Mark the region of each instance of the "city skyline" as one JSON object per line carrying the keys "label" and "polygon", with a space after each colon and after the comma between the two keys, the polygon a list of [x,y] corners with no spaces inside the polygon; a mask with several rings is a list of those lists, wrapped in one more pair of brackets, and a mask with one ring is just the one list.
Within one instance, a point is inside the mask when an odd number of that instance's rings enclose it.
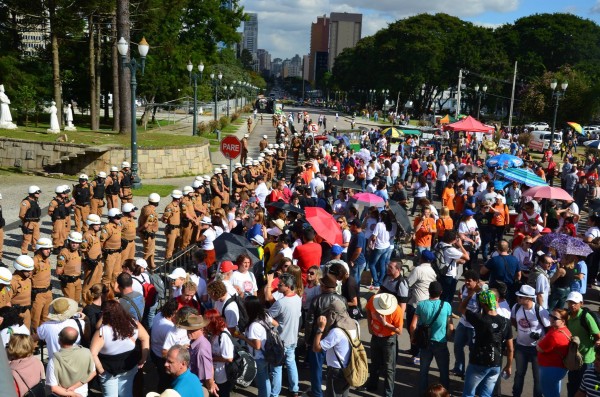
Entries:
{"label": "city skyline", "polygon": [[422,13],[446,13],[481,26],[497,27],[507,23],[512,23],[519,18],[538,13],[568,12],[600,24],[600,0],[464,0],[459,9],[453,0],[379,0],[375,2],[363,0],[328,0],[324,1],[310,0],[280,0],[275,7],[261,0],[243,0],[239,3],[247,13],[257,13],[260,27],[258,35],[259,47],[268,51],[273,58],[290,58],[297,54],[309,54],[311,26],[319,16],[333,12],[363,13],[362,30],[362,38],[370,36],[394,21]]}

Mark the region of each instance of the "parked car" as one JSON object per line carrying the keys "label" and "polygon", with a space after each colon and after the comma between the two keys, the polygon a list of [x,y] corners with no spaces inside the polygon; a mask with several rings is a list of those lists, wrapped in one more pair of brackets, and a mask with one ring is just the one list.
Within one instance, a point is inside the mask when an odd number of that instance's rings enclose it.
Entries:
{"label": "parked car", "polygon": [[578,145],[583,145],[584,142],[590,140],[591,140],[590,135],[586,134],[584,130],[584,133],[581,133],[577,132],[576,134],[576,138]]}
{"label": "parked car", "polygon": [[590,125],[591,126],[586,126],[582,127],[582,132],[588,134],[589,134],[595,131],[597,132],[600,131],[600,126]]}
{"label": "parked car", "polygon": [[533,122],[525,125],[524,126],[524,127],[531,131],[531,130],[540,131],[549,130],[550,128],[547,122]]}
{"label": "parked car", "polygon": [[[551,133],[546,131],[534,131],[532,134],[532,142],[539,142],[543,148],[542,152],[549,148],[550,144]],[[562,143],[562,134],[556,133],[554,135],[553,145],[552,149],[554,153],[560,152],[560,147]]]}

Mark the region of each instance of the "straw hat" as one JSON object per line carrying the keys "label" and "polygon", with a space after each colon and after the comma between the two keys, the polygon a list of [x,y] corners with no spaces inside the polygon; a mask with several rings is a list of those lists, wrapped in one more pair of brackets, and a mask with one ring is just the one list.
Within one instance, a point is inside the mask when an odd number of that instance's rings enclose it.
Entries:
{"label": "straw hat", "polygon": [[61,297],[54,300],[50,303],[48,318],[58,321],[64,321],[72,317],[76,314],[78,310],[78,306],[77,302],[69,298]]}
{"label": "straw hat", "polygon": [[388,315],[394,312],[398,306],[397,298],[393,295],[388,293],[383,293],[375,296],[373,301],[373,305],[375,309],[379,314],[384,315]]}
{"label": "straw hat", "polygon": [[178,325],[178,327],[187,330],[192,330],[194,331],[206,327],[211,321],[204,319],[202,315],[196,315],[192,314],[187,317],[182,323]]}

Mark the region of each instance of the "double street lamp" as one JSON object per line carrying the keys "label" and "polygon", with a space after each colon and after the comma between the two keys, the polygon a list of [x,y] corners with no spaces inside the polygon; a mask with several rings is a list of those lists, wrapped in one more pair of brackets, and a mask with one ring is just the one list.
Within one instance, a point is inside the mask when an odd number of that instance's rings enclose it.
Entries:
{"label": "double street lamp", "polygon": [[218,98],[217,95],[217,89],[220,84],[221,81],[223,76],[220,70],[217,76],[213,73],[210,74],[210,76],[212,83],[214,87],[214,119],[216,122],[217,118],[217,102]]}
{"label": "double street lamp", "polygon": [[481,101],[482,97],[485,98],[487,89],[487,85],[483,85],[483,87],[481,87],[481,92],[480,90],[480,86],[477,84],[474,88],[475,91],[478,98],[477,119],[479,120],[480,118],[480,111]]}
{"label": "double street lamp", "polygon": [[227,117],[229,117],[229,113],[230,103],[229,105],[231,94],[233,90],[234,89],[232,85],[227,86],[227,84],[224,88],[227,98],[227,106],[226,104]]}
{"label": "double street lamp", "polygon": [[202,79],[204,67],[204,64],[201,62],[197,67],[200,74],[192,73],[194,66],[190,60],[187,65],[187,69],[189,73],[190,77],[190,84],[193,79],[194,86],[193,84],[193,120],[192,135],[195,136],[197,135],[197,87],[198,77],[200,80],[200,84],[202,83]]}
{"label": "double street lamp", "polygon": [[121,67],[122,71],[126,67],[130,70],[131,104],[131,155],[132,185],[133,189],[141,187],[141,180],[138,175],[138,158],[137,135],[137,119],[136,114],[137,110],[136,93],[137,83],[136,74],[139,67],[142,77],[144,73],[145,60],[150,47],[144,37],[138,45],[138,51],[140,55],[140,61],[138,61],[132,56],[128,63],[126,58],[129,48],[129,44],[122,36],[117,44],[118,51],[121,56]]}
{"label": "double street lamp", "polygon": [[550,142],[550,150],[553,150],[554,137],[556,121],[559,103],[560,99],[561,99],[565,96],[568,86],[568,82],[564,81],[561,85],[561,90],[556,90],[557,86],[557,81],[553,80],[550,85],[550,87],[552,90],[552,97],[555,98],[555,104],[553,120]]}

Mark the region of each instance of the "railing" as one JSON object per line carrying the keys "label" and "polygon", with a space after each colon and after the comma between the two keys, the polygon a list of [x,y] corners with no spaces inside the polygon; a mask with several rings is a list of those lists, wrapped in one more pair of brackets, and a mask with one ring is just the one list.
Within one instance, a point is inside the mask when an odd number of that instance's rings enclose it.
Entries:
{"label": "railing", "polygon": [[186,271],[193,262],[193,253],[199,249],[197,244],[192,244],[184,249],[176,252],[170,259],[166,260],[155,268],[154,272],[160,274],[166,289],[165,295],[165,299],[169,298],[172,292],[170,279],[167,277],[175,268],[180,267],[186,270]]}

